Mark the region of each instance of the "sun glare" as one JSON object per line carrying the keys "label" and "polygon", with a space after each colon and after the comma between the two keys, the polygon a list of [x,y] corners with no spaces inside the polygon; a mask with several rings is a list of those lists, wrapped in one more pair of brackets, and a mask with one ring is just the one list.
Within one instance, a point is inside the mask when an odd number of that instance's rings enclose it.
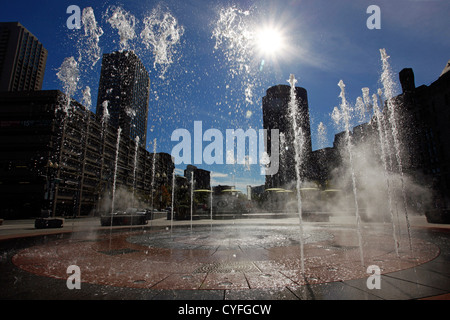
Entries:
{"label": "sun glare", "polygon": [[256,39],[258,48],[262,55],[275,55],[281,51],[283,47],[283,40],[282,33],[278,30],[274,28],[265,28],[258,31]]}

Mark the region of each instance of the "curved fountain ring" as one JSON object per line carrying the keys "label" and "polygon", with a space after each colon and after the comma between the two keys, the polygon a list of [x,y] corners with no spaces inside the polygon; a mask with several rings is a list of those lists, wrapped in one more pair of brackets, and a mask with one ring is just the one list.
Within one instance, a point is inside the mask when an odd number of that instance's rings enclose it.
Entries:
{"label": "curved fountain ring", "polygon": [[178,290],[187,289],[195,290],[210,289],[279,289],[309,284],[361,279],[365,282],[369,275],[366,268],[370,265],[378,265],[383,274],[414,267],[434,259],[439,253],[439,248],[435,245],[419,239],[413,239],[414,249],[411,255],[406,239],[400,242],[399,258],[394,251],[390,232],[365,230],[363,234],[366,266],[360,264],[358,241],[353,229],[346,227],[320,226],[305,226],[304,240],[305,272],[303,276],[300,255],[298,226],[274,225],[237,225],[216,227],[196,226],[192,229],[180,227],[173,231],[167,230],[133,231],[123,232],[109,236],[79,237],[75,234],[69,239],[60,240],[24,249],[13,257],[13,263],[22,269],[35,274],[54,278],[67,279],[67,266],[74,265],[80,266],[82,282],[100,285],[152,289]]}
{"label": "curved fountain ring", "polygon": [[[297,228],[286,226],[269,227],[240,226],[239,230],[234,226],[220,226],[221,230],[214,229],[213,233],[210,228],[203,228],[195,230],[195,234],[185,230],[175,230],[173,233],[143,234],[127,237],[127,241],[131,243],[151,247],[174,249],[219,250],[233,250],[282,247],[299,245],[299,234]],[[334,237],[330,233],[318,230],[303,236],[305,243],[311,243],[321,241],[330,240]]]}

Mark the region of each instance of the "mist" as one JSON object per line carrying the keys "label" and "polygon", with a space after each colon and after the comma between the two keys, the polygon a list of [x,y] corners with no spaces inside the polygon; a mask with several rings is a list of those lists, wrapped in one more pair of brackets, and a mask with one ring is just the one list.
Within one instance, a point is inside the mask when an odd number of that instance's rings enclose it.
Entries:
{"label": "mist", "polygon": [[[145,208],[149,207],[148,203],[141,201],[135,196],[134,192],[129,190],[122,186],[118,186],[115,192],[114,199],[114,211],[126,211],[127,208]],[[109,192],[110,191],[105,191],[101,198],[99,200],[98,211],[102,213],[110,213],[112,209],[112,197]]]}

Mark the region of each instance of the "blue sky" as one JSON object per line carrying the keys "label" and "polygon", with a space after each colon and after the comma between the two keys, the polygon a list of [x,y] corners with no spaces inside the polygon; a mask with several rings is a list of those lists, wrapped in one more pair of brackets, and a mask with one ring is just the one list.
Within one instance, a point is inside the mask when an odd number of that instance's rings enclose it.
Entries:
{"label": "blue sky", "polygon": [[[128,48],[136,51],[150,72],[151,84],[147,149],[153,151],[153,140],[157,139],[157,151],[170,153],[176,143],[170,140],[173,130],[183,128],[193,132],[194,121],[202,121],[204,130],[211,128],[219,129],[225,134],[226,129],[262,129],[261,100],[269,86],[287,83],[290,73],[295,74],[299,85],[307,89],[310,109],[313,149],[318,149],[316,130],[319,123],[323,122],[327,129],[326,146],[331,146],[337,129],[332,124],[330,113],[339,103],[339,79],[346,83],[347,99],[353,104],[361,93],[361,88],[368,87],[373,94],[380,86],[381,63],[379,49],[386,48],[392,68],[395,73],[406,67],[414,68],[417,86],[435,81],[450,58],[450,18],[450,2],[446,0],[407,0],[353,1],[349,0],[233,1],[190,0],[144,1],[140,0],[122,1],[82,1],[49,0],[45,1],[8,1],[1,4],[0,21],[18,21],[39,38],[49,52],[43,89],[62,89],[62,84],[56,76],[57,71],[66,57],[78,57],[80,52],[86,54],[86,48],[79,49],[78,43],[83,36],[84,30],[69,30],[65,24],[69,16],[66,12],[67,6],[75,4],[81,8],[92,7],[98,24],[103,31],[99,44],[102,53],[120,50],[119,35],[107,20],[112,11],[111,6],[118,6],[136,18],[135,30],[137,37],[128,42]],[[154,66],[155,54],[144,45],[139,36],[144,27],[144,20],[156,8],[171,14],[183,30],[180,41],[172,47],[173,61],[161,79],[161,65]],[[226,38],[218,47],[213,32],[222,13],[234,7],[235,18],[232,36],[245,42],[245,32],[254,32],[266,26],[279,30],[284,40],[284,48],[271,57],[236,41],[233,52]],[[263,184],[265,178],[259,175],[259,166],[253,165],[250,169],[231,165],[198,166],[213,171],[213,184],[234,184],[238,187]],[[92,92],[92,110],[95,111],[97,90],[101,64],[101,59],[92,68],[85,64],[81,66],[80,77],[75,98],[81,100],[82,90],[88,85]],[[381,10],[381,30],[369,30],[365,25],[370,15],[366,13],[367,6],[377,4]]]}

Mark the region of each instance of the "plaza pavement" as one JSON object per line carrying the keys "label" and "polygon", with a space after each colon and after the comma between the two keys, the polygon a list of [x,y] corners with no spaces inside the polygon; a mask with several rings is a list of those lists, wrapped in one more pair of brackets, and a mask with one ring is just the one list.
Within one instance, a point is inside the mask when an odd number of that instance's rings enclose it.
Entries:
{"label": "plaza pavement", "polygon": [[[365,279],[353,279],[320,283],[308,283],[301,285],[278,288],[235,288],[221,289],[214,287],[209,290],[170,289],[166,288],[149,290],[145,288],[121,286],[95,283],[83,283],[83,290],[68,290],[65,279],[44,276],[38,273],[28,272],[16,266],[11,260],[20,252],[34,245],[57,240],[73,234],[108,231],[118,233],[134,230],[166,230],[171,227],[175,228],[204,227],[236,224],[250,226],[261,224],[266,225],[286,226],[298,224],[298,219],[291,217],[276,219],[255,218],[230,220],[215,220],[171,221],[163,218],[149,221],[146,226],[128,226],[102,227],[97,217],[66,219],[62,228],[56,229],[35,229],[33,220],[6,220],[0,227],[0,299],[27,300],[42,299],[46,300],[73,299],[98,300],[222,300],[377,300],[381,299],[392,300],[426,299],[439,300],[450,300],[450,225],[429,224],[423,216],[415,216],[410,219],[412,232],[416,238],[424,239],[439,248],[438,256],[417,266],[381,274],[382,290],[367,289]],[[350,217],[331,218],[330,222],[309,223],[314,226],[338,226],[351,227],[355,220]],[[40,267],[36,261],[35,266]]]}

